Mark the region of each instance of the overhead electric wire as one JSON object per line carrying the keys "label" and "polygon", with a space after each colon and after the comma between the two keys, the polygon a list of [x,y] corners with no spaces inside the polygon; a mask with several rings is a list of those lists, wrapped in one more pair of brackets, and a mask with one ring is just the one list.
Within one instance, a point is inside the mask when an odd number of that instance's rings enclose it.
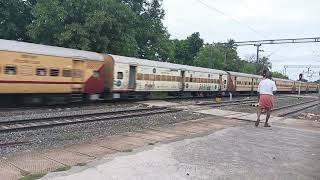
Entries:
{"label": "overhead electric wire", "polygon": [[246,24],[244,24],[238,20],[232,17],[215,7],[213,7],[213,6],[206,3],[201,0],[195,0],[204,6],[220,14],[229,18],[230,19],[234,22],[241,25],[245,26],[250,30],[258,35],[263,37],[266,38],[268,38],[265,35],[259,32],[250,26]]}

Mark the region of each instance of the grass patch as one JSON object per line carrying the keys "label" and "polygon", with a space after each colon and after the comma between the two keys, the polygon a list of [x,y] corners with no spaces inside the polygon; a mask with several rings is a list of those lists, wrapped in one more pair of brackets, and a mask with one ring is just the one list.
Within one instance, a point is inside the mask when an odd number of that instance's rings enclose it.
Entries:
{"label": "grass patch", "polygon": [[61,139],[66,140],[75,140],[80,139],[80,135],[72,134],[64,134]]}
{"label": "grass patch", "polygon": [[151,95],[152,98],[164,98],[168,97],[168,93],[166,92],[152,92]]}
{"label": "grass patch", "polygon": [[88,164],[83,162],[81,163],[79,163],[74,166],[86,166]]}
{"label": "grass patch", "polygon": [[47,174],[45,173],[33,173],[35,174],[30,174],[23,177],[19,178],[19,180],[36,180],[41,178],[45,176]]}
{"label": "grass patch", "polygon": [[57,172],[66,171],[72,168],[70,167],[72,166],[62,166],[60,167],[59,167],[55,170],[52,172]]}

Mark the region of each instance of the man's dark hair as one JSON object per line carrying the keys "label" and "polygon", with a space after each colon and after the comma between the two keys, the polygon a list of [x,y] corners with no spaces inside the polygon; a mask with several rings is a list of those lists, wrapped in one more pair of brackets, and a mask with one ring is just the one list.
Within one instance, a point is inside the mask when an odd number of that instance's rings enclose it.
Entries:
{"label": "man's dark hair", "polygon": [[267,74],[268,70],[264,69],[262,73],[262,75],[265,79],[266,77],[266,72]]}
{"label": "man's dark hair", "polygon": [[267,71],[265,75],[266,78],[271,79],[272,79],[272,73],[269,71]]}

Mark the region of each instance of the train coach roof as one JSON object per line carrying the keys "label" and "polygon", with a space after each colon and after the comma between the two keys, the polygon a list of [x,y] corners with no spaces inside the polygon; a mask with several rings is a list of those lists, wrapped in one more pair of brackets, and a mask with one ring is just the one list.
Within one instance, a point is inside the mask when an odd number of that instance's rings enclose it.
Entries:
{"label": "train coach roof", "polygon": [[192,66],[183,65],[165,62],[155,61],[149,60],[122,56],[108,54],[114,59],[115,62],[129,64],[136,65],[140,65],[154,67],[166,68],[171,69],[188,71],[189,70],[193,71],[209,73],[218,74],[227,74],[225,71],[213,69],[204,68]]}
{"label": "train coach roof", "polygon": [[294,82],[294,80],[283,79],[277,78],[271,78],[274,80],[278,81],[281,80],[279,81],[290,82]]}
{"label": "train coach roof", "polygon": [[234,76],[248,77],[255,78],[264,78],[262,76],[250,74],[243,73],[237,72],[228,71],[228,73],[229,73]]}
{"label": "train coach roof", "polygon": [[0,51],[11,51],[16,52],[29,53],[43,55],[74,58],[81,59],[94,60],[103,61],[103,56],[97,53],[88,51],[79,50],[66,48],[36,44],[23,42],[8,40],[0,39]]}

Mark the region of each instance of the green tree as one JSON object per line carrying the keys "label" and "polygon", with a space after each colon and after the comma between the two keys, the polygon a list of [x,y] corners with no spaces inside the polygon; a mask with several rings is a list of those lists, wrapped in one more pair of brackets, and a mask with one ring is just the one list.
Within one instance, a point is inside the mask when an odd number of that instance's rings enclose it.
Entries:
{"label": "green tree", "polygon": [[173,62],[181,64],[191,65],[195,65],[195,60],[198,53],[202,47],[203,47],[204,43],[203,39],[200,37],[200,33],[198,32],[196,32],[187,37],[187,39],[183,40],[176,40],[178,39],[173,40],[175,54]]}
{"label": "green tree", "polygon": [[242,61],[239,61],[241,67],[239,71],[240,72],[252,74],[255,74],[256,72],[256,64],[249,62],[245,60],[240,60]]}
{"label": "green tree", "polygon": [[94,0],[90,1],[76,0],[70,0],[66,1],[62,0],[39,0],[32,11],[35,18],[28,28],[28,32],[33,42],[78,49],[89,50],[98,52],[120,54],[130,56],[137,56],[138,46],[135,38],[136,32],[132,27],[135,25],[136,17],[134,13],[129,6],[120,2],[113,0]]}
{"label": "green tree", "polygon": [[223,70],[225,66],[224,63],[224,55],[223,48],[220,48],[214,47],[210,44],[207,44],[202,47],[198,53],[196,58],[195,59],[195,65],[202,67],[210,68],[219,69]]}
{"label": "green tree", "polygon": [[31,12],[33,6],[36,2],[36,0],[0,0],[0,38],[5,39],[14,40],[29,41],[29,38],[26,33],[27,29],[26,27],[32,22],[33,18]]}
{"label": "green tree", "polygon": [[259,58],[259,61],[257,65],[256,74],[261,75],[264,70],[268,70],[272,68],[272,63],[271,63],[269,58],[264,56],[261,58]]}
{"label": "green tree", "polygon": [[[134,27],[137,31],[136,36],[136,40],[138,44],[139,49],[138,50],[138,57],[143,58],[162,61],[168,61],[173,58],[173,54],[172,50],[168,49],[167,46],[172,46],[169,40],[169,34],[164,26],[162,22],[165,14],[162,5],[162,0],[158,0],[144,1],[140,0],[136,1],[132,0],[126,0],[126,4],[127,3],[132,7],[138,18],[136,23]],[[169,51],[165,51],[165,49]]]}
{"label": "green tree", "polygon": [[277,78],[285,79],[289,79],[288,76],[286,76],[278,72],[272,72],[272,77]]}
{"label": "green tree", "polygon": [[242,62],[237,53],[237,50],[233,40],[228,40],[228,43],[225,44],[221,43],[216,43],[212,45],[207,44],[205,47],[201,48],[200,52],[197,54],[196,61],[195,61],[198,66],[207,67],[224,70],[230,71],[234,71],[238,72],[244,69],[245,62]]}

